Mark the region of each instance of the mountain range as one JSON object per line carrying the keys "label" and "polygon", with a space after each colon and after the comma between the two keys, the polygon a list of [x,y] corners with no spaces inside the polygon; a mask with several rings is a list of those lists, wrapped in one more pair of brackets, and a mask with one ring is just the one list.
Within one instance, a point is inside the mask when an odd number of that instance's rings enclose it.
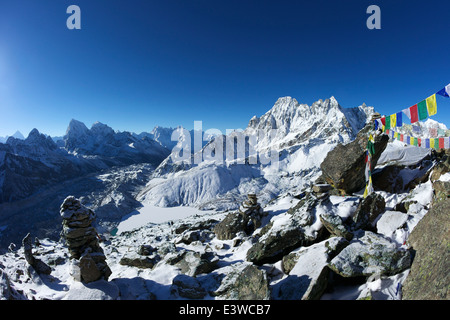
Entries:
{"label": "mountain range", "polygon": [[[0,299],[225,299],[396,299],[428,296],[446,298],[446,291],[441,289],[446,273],[445,258],[448,246],[448,192],[450,185],[449,150],[439,151],[405,145],[384,134],[376,135],[374,148],[381,156],[372,174],[375,191],[363,198],[364,180],[357,186],[363,190],[346,192],[345,184],[364,173],[364,156],[374,108],[364,105],[354,108],[342,108],[334,97],[316,102],[309,106],[289,97],[282,97],[265,114],[251,118],[245,130],[224,134],[208,131],[156,127],[149,133],[117,132],[103,123],[94,123],[90,129],[80,122],[72,119],[64,137],[51,138],[33,129],[25,140],[10,137],[0,147]],[[67,252],[79,248],[79,243],[89,243],[80,260],[69,259]],[[423,135],[431,128],[446,130],[445,126],[429,120],[419,127]],[[110,273],[98,281],[99,265]],[[423,270],[431,268],[431,280],[423,281]],[[436,266],[426,266],[431,261],[439,261]],[[31,236],[36,237],[35,244],[30,243]]]}
{"label": "mountain range", "polygon": [[[174,161],[171,152],[174,147],[188,141],[193,155],[197,152],[204,153],[220,140],[203,132],[188,131],[181,127],[173,128],[156,127],[149,133],[116,132],[108,126],[99,122],[94,123],[89,130],[81,121],[73,120],[69,123],[65,136],[51,139],[34,128],[25,139],[11,137],[0,146],[0,219],[0,243],[4,249],[10,242],[19,240],[25,230],[34,229],[37,236],[58,237],[59,231],[51,225],[58,225],[58,206],[67,195],[80,196],[84,203],[97,211],[99,225],[108,230],[118,223],[123,216],[142,206],[153,205],[165,207],[178,206],[192,206],[201,209],[227,210],[236,208],[236,204],[249,192],[258,192],[264,204],[283,192],[298,193],[319,175],[319,166],[328,151],[337,144],[351,141],[373,112],[373,108],[364,105],[350,109],[342,108],[334,97],[316,102],[309,106],[289,97],[284,97],[277,100],[273,107],[262,116],[252,118],[243,133],[247,136],[256,136],[255,151],[263,153],[272,148],[280,158],[276,168],[270,164],[239,164],[239,158],[220,163],[204,161],[197,164]],[[201,137],[201,151],[194,150],[194,138]],[[177,138],[173,142],[172,135]]]}

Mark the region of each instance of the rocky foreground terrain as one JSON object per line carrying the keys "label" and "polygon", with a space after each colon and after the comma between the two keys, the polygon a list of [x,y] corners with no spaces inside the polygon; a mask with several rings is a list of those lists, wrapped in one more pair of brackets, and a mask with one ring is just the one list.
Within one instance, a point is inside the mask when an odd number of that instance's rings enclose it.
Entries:
{"label": "rocky foreground terrain", "polygon": [[[367,127],[358,134],[354,141],[330,152],[321,165],[322,174],[312,186],[299,193],[284,193],[262,206],[263,212],[252,211],[255,198],[250,196],[252,201],[238,204],[244,209],[208,213],[159,224],[150,224],[117,234],[97,234],[91,226],[95,213],[86,208],[75,198],[66,199],[61,207],[61,217],[67,220],[68,200],[80,218],[66,222],[61,240],[37,239],[30,245],[29,237],[22,246],[10,246],[9,251],[0,257],[0,298],[5,299],[49,299],[53,300],[140,299],[227,299],[254,300],[273,299],[277,300],[308,299],[448,299],[449,237],[450,150],[433,151],[415,164],[399,165],[394,162],[379,164],[373,174],[375,191],[363,200],[364,181],[356,178],[364,175],[364,167],[359,156],[365,149]],[[382,153],[390,143],[386,135],[379,135],[374,143],[377,152]],[[85,250],[74,253],[72,237],[86,245]],[[100,254],[101,268],[87,262],[96,260],[96,251]],[[29,262],[37,260],[43,263],[38,268]],[[71,227],[79,223],[86,226],[76,230]]]}

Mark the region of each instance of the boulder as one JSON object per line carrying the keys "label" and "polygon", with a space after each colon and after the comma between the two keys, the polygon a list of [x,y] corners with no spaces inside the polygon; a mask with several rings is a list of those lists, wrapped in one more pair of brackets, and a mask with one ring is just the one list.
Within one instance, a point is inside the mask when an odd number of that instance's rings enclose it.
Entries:
{"label": "boulder", "polygon": [[409,237],[408,242],[412,247],[415,252],[415,256],[411,266],[411,270],[403,285],[403,299],[408,300],[449,300],[450,266],[450,256],[449,252],[450,244],[450,199],[446,199],[442,201],[433,202],[432,208],[428,212],[415,227]]}
{"label": "boulder", "polygon": [[176,256],[172,258],[172,262],[169,262],[180,268],[181,273],[191,276],[195,276],[204,273],[208,273],[215,269],[219,260],[218,256],[214,252],[205,250],[204,252],[200,252],[185,250]]}
{"label": "boulder", "polygon": [[192,299],[203,299],[207,294],[206,290],[202,287],[200,283],[196,278],[183,274],[179,274],[172,280],[171,293],[172,296],[178,296],[183,298]]}
{"label": "boulder", "polygon": [[230,240],[236,237],[238,233],[242,232],[246,229],[247,222],[242,215],[238,212],[232,212],[227,215],[223,220],[214,227],[214,232],[219,240]]}
{"label": "boulder", "polygon": [[[368,125],[359,132],[355,140],[345,145],[341,144],[337,145],[334,149],[329,152],[320,166],[322,173],[322,179],[335,188],[346,194],[351,194],[361,190],[366,186],[365,177],[365,159],[369,133],[372,125]],[[375,168],[378,160],[382,153],[385,149],[389,140],[388,135],[382,134],[374,137],[375,154],[372,158],[372,168]]]}
{"label": "boulder", "polygon": [[6,273],[1,269],[0,270],[0,300],[14,300],[14,297],[12,289],[10,283],[10,281]]}
{"label": "boulder", "polygon": [[354,230],[363,229],[367,228],[372,229],[374,228],[373,224],[381,213],[385,212],[385,200],[381,195],[374,192],[370,194],[364,199],[360,203],[357,208],[352,217],[352,229]]}
{"label": "boulder", "polygon": [[327,266],[329,261],[341,251],[349,243],[345,238],[339,237],[333,237],[319,243],[306,247],[299,248],[283,258],[282,265],[284,272],[290,274],[274,286],[273,295],[274,299],[289,300],[315,300],[320,299],[327,286],[329,273],[330,271]]}
{"label": "boulder", "polygon": [[270,291],[269,282],[265,270],[259,270],[255,265],[249,265],[241,272],[237,278],[235,283],[234,290],[238,300],[266,300],[270,299]]}
{"label": "boulder", "polygon": [[404,226],[408,219],[408,215],[402,212],[396,211],[386,211],[377,222],[376,225],[377,233],[381,234],[387,237],[391,237],[396,231]]}
{"label": "boulder", "polygon": [[278,261],[285,255],[291,251],[301,246],[312,244],[321,234],[322,224],[317,222],[316,212],[320,205],[326,207],[330,205],[329,197],[319,197],[309,192],[301,201],[291,208],[285,213],[272,217],[268,225],[263,228],[262,235],[258,240],[247,252],[246,260],[259,265],[266,263],[272,263]]}
{"label": "boulder", "polygon": [[52,271],[51,267],[41,260],[35,257],[34,256],[32,252],[32,242],[31,235],[28,233],[22,241],[23,245],[25,258],[29,265],[34,268],[34,269],[38,274],[42,274],[49,275]]}
{"label": "boulder", "polygon": [[411,263],[411,255],[409,251],[398,247],[397,244],[382,236],[372,232],[359,230],[355,235],[353,239],[348,246],[343,249],[338,255],[331,260],[328,266],[336,273],[344,277],[349,277],[370,276],[374,274],[393,275],[401,272],[410,267]]}
{"label": "boulder", "polygon": [[320,220],[324,226],[330,233],[332,235],[334,235],[338,237],[342,237],[350,241],[353,237],[353,233],[350,231],[348,226],[344,224],[344,223],[343,219],[339,216],[331,212],[324,212],[319,216]]}
{"label": "boulder", "polygon": [[160,260],[159,256],[157,255],[150,256],[146,256],[135,254],[133,255],[129,255],[122,257],[120,261],[119,260],[119,264],[124,265],[135,267],[143,269],[150,269],[154,267]]}

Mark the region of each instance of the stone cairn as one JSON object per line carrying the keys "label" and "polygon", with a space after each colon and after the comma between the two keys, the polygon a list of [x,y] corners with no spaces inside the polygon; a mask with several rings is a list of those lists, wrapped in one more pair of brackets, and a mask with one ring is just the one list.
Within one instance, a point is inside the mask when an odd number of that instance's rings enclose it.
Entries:
{"label": "stone cairn", "polygon": [[[248,221],[251,220],[253,224],[254,229],[260,228],[261,224],[261,220],[263,217],[264,212],[257,200],[257,198],[256,194],[248,194],[248,199],[242,202],[242,203],[239,208],[239,210],[240,214],[244,217],[244,221]],[[246,222],[245,225],[247,224]]]}
{"label": "stone cairn", "polygon": [[63,219],[63,226],[62,235],[67,245],[72,261],[72,268],[71,272],[72,276],[79,281],[87,283],[103,279],[107,280],[112,273],[106,262],[106,258],[102,249],[99,244],[97,232],[91,223],[95,220],[95,213],[81,204],[79,200],[72,196],[66,198],[61,206],[60,214]]}

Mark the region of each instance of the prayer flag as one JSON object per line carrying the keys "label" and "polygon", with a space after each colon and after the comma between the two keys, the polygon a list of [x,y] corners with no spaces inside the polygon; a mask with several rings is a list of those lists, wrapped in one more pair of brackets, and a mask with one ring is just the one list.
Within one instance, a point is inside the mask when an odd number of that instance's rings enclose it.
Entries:
{"label": "prayer flag", "polygon": [[450,84],[448,85],[442,89],[436,94],[438,94],[444,97],[450,97]]}
{"label": "prayer flag", "polygon": [[402,134],[400,134],[400,141],[404,142],[404,135]]}
{"label": "prayer flag", "polygon": [[402,112],[398,112],[396,115],[396,120],[397,124],[396,122],[397,127],[402,127],[403,123],[402,118]]}
{"label": "prayer flag", "polygon": [[419,121],[418,112],[418,108],[417,104],[409,108],[410,110],[411,119],[411,123],[415,123],[415,122]]}
{"label": "prayer flag", "polygon": [[419,120],[425,120],[428,116],[427,104],[426,100],[422,100],[417,106],[418,108]]}
{"label": "prayer flag", "polygon": [[434,145],[435,149],[439,149],[439,140],[440,139],[436,138],[434,140]]}
{"label": "prayer flag", "polygon": [[439,138],[439,147],[440,149],[444,149],[445,148],[444,143],[444,138]]}
{"label": "prayer flag", "polygon": [[429,128],[429,133],[431,137],[437,137],[437,129],[435,128]]}
{"label": "prayer flag", "polygon": [[402,111],[408,118],[409,119],[411,120],[411,115],[410,108],[405,108],[407,109],[403,109]]}
{"label": "prayer flag", "polygon": [[370,134],[368,142],[367,149],[369,153],[369,155],[373,155],[375,154],[374,139],[372,135],[373,134]]}
{"label": "prayer flag", "polygon": [[418,138],[412,138],[414,139],[413,144],[414,146],[418,146]]}
{"label": "prayer flag", "polygon": [[421,147],[422,145],[422,139],[420,138],[416,139],[418,140],[418,146]]}
{"label": "prayer flag", "polygon": [[434,138],[431,138],[430,141],[430,148],[434,148]]}
{"label": "prayer flag", "polygon": [[391,128],[395,128],[397,126],[396,123],[396,114],[392,114],[390,117],[390,124]]}
{"label": "prayer flag", "polygon": [[406,143],[409,144],[410,144],[410,136],[406,136]]}
{"label": "prayer flag", "polygon": [[390,129],[391,127],[391,117],[386,117],[385,119],[386,125],[385,123],[386,130]]}
{"label": "prayer flag", "polygon": [[437,112],[436,94],[434,94],[426,99],[426,101],[428,113],[429,116],[435,115]]}
{"label": "prayer flag", "polygon": [[450,149],[450,137],[445,137],[444,140],[444,148],[448,149],[449,147]]}
{"label": "prayer flag", "polygon": [[426,138],[428,139],[425,139],[425,146],[426,148],[430,148],[431,146],[430,139]]}
{"label": "prayer flag", "polygon": [[383,117],[379,120],[381,120],[383,126],[387,125],[386,124],[385,121],[385,117]]}

